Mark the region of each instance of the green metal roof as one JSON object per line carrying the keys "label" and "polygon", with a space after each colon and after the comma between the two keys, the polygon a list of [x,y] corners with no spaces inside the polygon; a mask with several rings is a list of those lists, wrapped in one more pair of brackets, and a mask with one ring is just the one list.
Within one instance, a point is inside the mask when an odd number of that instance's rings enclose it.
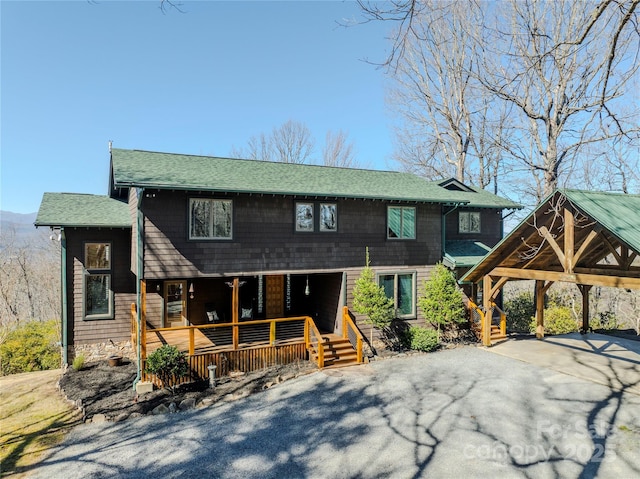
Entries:
{"label": "green metal roof", "polygon": [[636,251],[640,251],[640,195],[635,195],[615,193],[586,191],[567,189],[561,191],[574,206],[581,210],[595,220],[629,246]]}
{"label": "green metal roof", "polygon": [[74,227],[100,227],[131,228],[131,219],[128,204],[103,195],[96,195],[69,193],[44,193],[43,198],[35,222],[35,226]]}
{"label": "green metal roof", "polygon": [[466,203],[470,206],[493,208],[520,208],[518,204],[480,189],[475,192],[451,191],[410,173],[330,167],[311,165],[199,156],[134,150],[112,149],[113,187],[136,187],[209,191],[307,196],[378,199],[396,201],[446,203]]}
{"label": "green metal roof", "polygon": [[511,251],[514,240],[523,234],[524,230],[532,225],[532,219],[541,208],[546,208],[549,201],[559,193],[565,196],[573,206],[587,215],[634,250],[640,252],[640,195],[634,195],[618,193],[589,191],[570,189],[558,189],[549,195],[507,235],[478,263],[473,267],[461,278],[460,282],[478,281],[485,274],[499,263],[500,259]]}
{"label": "green metal roof", "polygon": [[460,240],[453,240],[445,242],[445,253],[443,259],[443,263],[451,268],[460,268],[476,266],[492,248],[479,241]]}

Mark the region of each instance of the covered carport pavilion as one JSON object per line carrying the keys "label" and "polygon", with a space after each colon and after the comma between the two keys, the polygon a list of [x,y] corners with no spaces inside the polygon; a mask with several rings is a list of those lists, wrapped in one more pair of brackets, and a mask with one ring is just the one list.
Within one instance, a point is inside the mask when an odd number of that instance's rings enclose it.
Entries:
{"label": "covered carport pavilion", "polygon": [[[640,196],[636,195],[563,189],[558,189],[549,196],[474,267],[461,278],[461,283],[471,283],[472,299],[481,306],[485,318],[492,318],[496,299],[506,283],[511,280],[535,280],[536,336],[539,340],[544,337],[544,295],[554,282],[574,283],[582,294],[582,332],[589,331],[589,292],[593,286],[614,287],[628,289],[640,289]],[[491,346],[491,320],[482,322],[481,338],[485,346]]]}

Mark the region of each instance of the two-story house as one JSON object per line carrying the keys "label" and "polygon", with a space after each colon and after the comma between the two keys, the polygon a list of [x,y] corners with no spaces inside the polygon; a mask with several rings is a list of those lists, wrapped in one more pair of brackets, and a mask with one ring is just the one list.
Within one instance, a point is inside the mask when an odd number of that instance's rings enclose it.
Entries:
{"label": "two-story house", "polygon": [[[389,297],[394,299],[398,318],[419,324],[425,321],[415,303],[421,282],[428,278],[432,267],[443,260],[452,267],[470,268],[480,252],[495,245],[502,237],[502,211],[520,207],[511,201],[454,180],[431,182],[409,173],[279,163],[110,148],[110,172],[107,196],[45,192],[35,226],[50,226],[61,237],[63,351],[65,363],[81,352],[88,360],[117,353],[140,359],[140,342],[149,341],[149,331],[172,332],[163,328],[182,328],[191,334],[189,352],[195,354],[200,333],[222,330],[223,325],[245,321],[255,326],[254,337],[230,327],[227,341],[236,348],[262,338],[274,344],[284,323],[269,322],[265,338],[256,332],[262,321],[309,317],[320,335],[344,331],[345,311],[352,303],[352,288],[365,263],[365,248],[370,249],[371,265]],[[368,337],[368,326],[352,314],[359,329]],[[221,333],[213,343],[224,344]]]}

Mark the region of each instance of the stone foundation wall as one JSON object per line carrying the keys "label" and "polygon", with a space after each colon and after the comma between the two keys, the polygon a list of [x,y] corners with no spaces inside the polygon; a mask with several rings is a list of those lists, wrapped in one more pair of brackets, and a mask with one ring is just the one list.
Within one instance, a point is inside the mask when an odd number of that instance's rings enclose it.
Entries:
{"label": "stone foundation wall", "polygon": [[72,363],[74,358],[82,354],[84,357],[85,362],[90,362],[108,359],[111,356],[120,356],[135,361],[136,359],[136,353],[133,349],[130,341],[115,342],[111,341],[103,343],[83,344],[77,344],[69,347],[68,353],[69,355],[69,363]]}

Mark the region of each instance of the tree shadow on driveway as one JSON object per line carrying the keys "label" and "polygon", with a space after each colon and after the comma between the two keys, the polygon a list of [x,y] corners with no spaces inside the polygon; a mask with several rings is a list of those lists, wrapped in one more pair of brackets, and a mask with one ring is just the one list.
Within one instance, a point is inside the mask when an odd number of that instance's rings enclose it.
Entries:
{"label": "tree shadow on driveway", "polygon": [[[584,429],[601,421],[625,421],[630,430],[640,430],[634,412],[640,405],[640,398],[620,392],[617,397],[601,384],[586,389],[585,381],[549,371],[471,346],[429,354],[382,361],[336,373],[320,372],[288,381],[261,393],[230,403],[219,403],[209,408],[171,415],[146,417],[119,423],[94,424],[78,427],[35,473],[34,477],[149,477],[287,478],[292,477],[342,478],[487,477],[586,477],[592,470],[594,446],[600,444]],[[640,474],[630,451],[598,466],[596,474],[621,477]],[[604,448],[612,447],[611,434],[605,436]]]}

